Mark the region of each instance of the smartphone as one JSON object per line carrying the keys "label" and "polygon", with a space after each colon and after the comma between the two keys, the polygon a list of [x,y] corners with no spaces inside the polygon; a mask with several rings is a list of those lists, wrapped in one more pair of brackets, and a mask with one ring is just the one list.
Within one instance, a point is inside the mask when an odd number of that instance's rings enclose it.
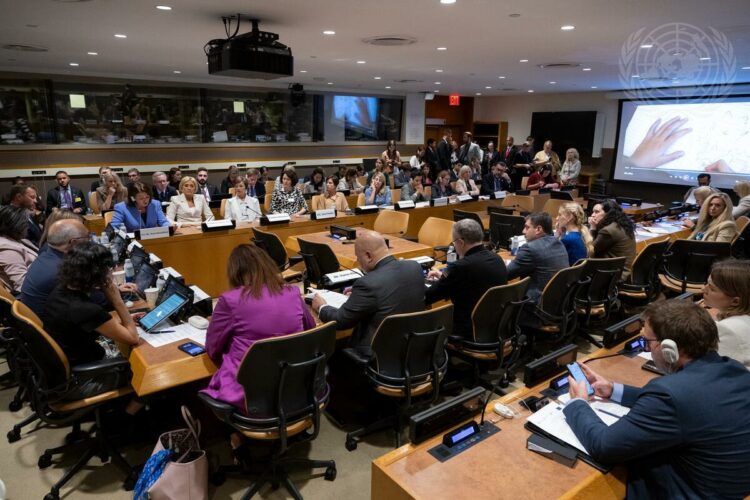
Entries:
{"label": "smartphone", "polygon": [[585,376],[580,366],[577,362],[566,365],[568,371],[575,381],[579,382],[584,381],[586,385],[588,395],[591,396],[595,392]]}
{"label": "smartphone", "polygon": [[188,342],[178,346],[178,349],[194,357],[199,355],[205,352],[204,348],[198,344],[192,342]]}

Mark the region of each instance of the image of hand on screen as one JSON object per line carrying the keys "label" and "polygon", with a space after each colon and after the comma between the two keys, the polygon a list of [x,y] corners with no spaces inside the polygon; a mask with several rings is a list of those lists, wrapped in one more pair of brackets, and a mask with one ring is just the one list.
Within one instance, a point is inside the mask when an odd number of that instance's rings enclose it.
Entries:
{"label": "image of hand on screen", "polygon": [[662,124],[660,118],[654,121],[640,144],[635,150],[629,159],[633,166],[644,168],[656,168],[684,156],[684,151],[679,151],[667,152],[678,139],[693,131],[691,128],[681,128],[689,121],[685,118],[675,117]]}
{"label": "image of hand on screen", "polygon": [[708,165],[704,170],[708,172],[727,173],[734,173],[734,171],[727,163],[727,162],[722,159]]}

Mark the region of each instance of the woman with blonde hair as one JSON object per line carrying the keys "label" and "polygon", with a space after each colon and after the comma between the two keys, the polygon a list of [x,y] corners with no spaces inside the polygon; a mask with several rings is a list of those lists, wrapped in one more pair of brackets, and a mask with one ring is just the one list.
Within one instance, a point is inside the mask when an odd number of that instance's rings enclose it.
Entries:
{"label": "woman with blonde hair", "polygon": [[100,211],[107,210],[112,210],[116,204],[127,200],[127,191],[116,174],[111,172],[107,172],[102,175],[103,184],[96,189],[96,198],[98,207]]}
{"label": "woman with blonde hair", "polygon": [[721,355],[728,356],[739,361],[750,369],[750,260],[727,259],[715,263],[712,268],[711,273],[703,290],[704,305],[710,308],[709,313],[716,319],[719,337],[719,346],[718,351]]}
{"label": "woman with blonde hair", "polygon": [[461,167],[459,174],[459,178],[456,182],[455,188],[457,195],[469,195],[474,196],[479,195],[480,191],[475,182],[471,177],[472,173],[472,167],[465,165]]}
{"label": "woman with blonde hair", "polygon": [[581,170],[581,164],[578,151],[574,148],[569,148],[566,152],[566,159],[562,166],[560,173],[560,180],[562,185],[575,185]]}
{"label": "woman with blonde hair", "polygon": [[734,189],[735,192],[740,198],[738,205],[739,206],[733,207],[732,216],[736,219],[742,216],[746,216],[750,217],[750,181],[743,180],[736,182]]}
{"label": "woman with blonde hair", "polygon": [[688,239],[694,240],[720,242],[731,242],[737,231],[736,224],[732,215],[732,205],[731,200],[727,194],[723,193],[713,193],[707,197],[702,206],[700,211],[698,220],[692,233]]}
{"label": "woman with blonde hair", "polygon": [[386,184],[386,180],[385,175],[381,172],[375,172],[372,176],[371,184],[365,191],[365,204],[368,205],[387,206],[392,204],[392,196],[389,188]]}
{"label": "woman with blonde hair", "polygon": [[[714,192],[713,188],[706,186],[701,186],[693,191],[693,197],[695,198],[697,207],[701,207],[708,196]],[[697,221],[697,217],[693,218],[685,218],[682,223],[683,226],[687,228],[694,228]]]}
{"label": "woman with blonde hair", "polygon": [[576,203],[567,203],[559,208],[556,224],[556,235],[564,245],[567,251],[570,265],[593,254],[594,249],[593,244],[593,238],[589,230],[585,225],[587,219],[582,207]]}
{"label": "woman with blonde hair", "polygon": [[171,202],[167,209],[167,219],[179,226],[186,225],[199,225],[204,221],[213,221],[214,217],[205,198],[202,194],[197,194],[197,181],[192,176],[183,176],[180,181],[179,186],[179,190],[180,194],[171,198]]}

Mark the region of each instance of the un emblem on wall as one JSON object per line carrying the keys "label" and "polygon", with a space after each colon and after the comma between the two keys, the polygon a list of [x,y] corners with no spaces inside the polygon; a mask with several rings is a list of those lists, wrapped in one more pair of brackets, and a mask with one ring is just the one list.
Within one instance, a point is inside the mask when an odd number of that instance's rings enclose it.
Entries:
{"label": "un emblem on wall", "polygon": [[719,99],[728,94],[736,75],[736,60],[732,44],[724,34],[709,26],[706,31],[687,23],[670,23],[658,27],[648,32],[643,28],[630,35],[622,47],[620,59],[620,80],[630,99],[663,99],[677,97],[681,95],[704,99]]}

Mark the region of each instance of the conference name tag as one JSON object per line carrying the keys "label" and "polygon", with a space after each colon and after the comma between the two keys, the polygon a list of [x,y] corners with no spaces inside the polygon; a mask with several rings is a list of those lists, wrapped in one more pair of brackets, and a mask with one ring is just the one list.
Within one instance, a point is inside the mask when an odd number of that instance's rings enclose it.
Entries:
{"label": "conference name tag", "polygon": [[366,210],[378,209],[379,207],[376,205],[365,205],[359,208]]}
{"label": "conference name tag", "polygon": [[442,198],[437,198],[433,200],[433,206],[447,206],[448,202],[448,197],[440,197]]}
{"label": "conference name tag", "polygon": [[501,199],[506,197],[506,192],[504,191],[496,191],[494,194],[495,199]]}
{"label": "conference name tag", "polygon": [[316,210],[315,213],[316,220],[336,218],[336,211],[333,207],[329,209],[326,209]]}
{"label": "conference name tag", "polygon": [[270,223],[271,222],[276,222],[289,221],[291,220],[289,215],[287,214],[269,214],[266,216]]}
{"label": "conference name tag", "polygon": [[397,203],[398,208],[402,209],[409,208],[415,208],[415,202],[410,200],[406,200],[408,201],[401,201]]}
{"label": "conference name tag", "polygon": [[460,195],[457,197],[458,201],[463,202],[470,201],[473,199],[471,195],[466,194],[464,195]]}
{"label": "conference name tag", "polygon": [[161,227],[147,228],[140,229],[140,236],[141,240],[145,240],[152,239],[168,237],[170,236],[169,226],[159,226]]}
{"label": "conference name tag", "polygon": [[230,228],[234,227],[234,226],[231,220],[221,219],[223,220],[208,221],[204,223],[207,228],[215,229],[218,228]]}

